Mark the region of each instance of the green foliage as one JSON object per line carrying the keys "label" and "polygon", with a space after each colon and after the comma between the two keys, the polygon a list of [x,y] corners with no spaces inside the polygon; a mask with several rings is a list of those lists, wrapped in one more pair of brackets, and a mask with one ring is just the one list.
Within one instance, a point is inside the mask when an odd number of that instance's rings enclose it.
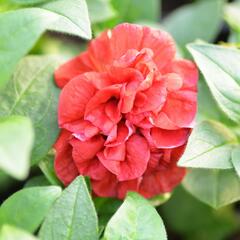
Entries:
{"label": "green foliage", "polygon": [[176,232],[182,236],[184,240],[226,240],[228,236],[239,228],[239,223],[237,213],[234,213],[234,209],[232,205],[218,210],[213,209],[207,205],[202,203],[186,192],[182,187],[178,187],[174,192],[170,200],[166,204],[162,205],[159,209],[163,219],[166,224],[172,231]]}
{"label": "green foliage", "polygon": [[57,124],[57,106],[59,90],[55,85],[53,81],[53,72],[56,67],[61,62],[59,58],[46,56],[42,57],[27,57],[20,62],[12,78],[8,83],[3,94],[2,92],[0,99],[1,103],[0,110],[0,116],[19,115],[28,116],[33,122],[35,133],[35,142],[32,155],[32,163],[35,164],[45,156],[55,141],[59,132]]}
{"label": "green foliage", "polygon": [[222,18],[223,6],[224,0],[211,0],[209,1],[198,1],[194,3],[179,8],[175,11],[165,18],[162,24],[165,29],[172,34],[178,44],[183,47],[188,43],[193,41],[198,38],[202,39],[206,41],[213,41],[220,28]]}
{"label": "green foliage", "polygon": [[[116,16],[116,13],[110,2],[110,0],[86,0],[88,7],[91,23],[96,23],[105,21],[112,18]],[[101,13],[101,14],[98,13],[102,12]]]}
{"label": "green foliage", "polygon": [[30,234],[24,231],[19,229],[12,226],[6,225],[4,225],[0,231],[0,240],[37,240],[37,238],[36,238]]}
{"label": "green foliage", "polygon": [[62,194],[59,198],[55,203],[53,207],[49,213],[42,226],[40,232],[40,238],[43,240],[98,240],[98,226],[97,215],[95,211],[94,207],[85,182],[83,177],[77,177],[74,182],[65,189]]}
{"label": "green foliage", "polygon": [[29,171],[30,165],[30,157],[32,146],[33,146],[34,136],[33,128],[31,122],[28,118],[20,116],[12,116],[8,117],[1,117],[0,120],[0,168],[13,177],[19,179],[23,179],[27,177]]}
{"label": "green foliage", "polygon": [[54,0],[7,0],[10,2],[16,4],[25,6],[26,5],[34,5],[43,3],[52,1]]}
{"label": "green foliage", "polygon": [[123,239],[130,240],[166,240],[167,238],[165,229],[162,220],[154,208],[150,204],[149,202],[137,194],[135,193],[129,193],[125,201],[124,202],[115,214],[110,220],[106,227],[103,240],[119,240]]}
{"label": "green foliage", "polygon": [[55,173],[54,166],[54,155],[52,154],[48,154],[39,162],[39,166],[42,171],[43,172],[45,176],[52,185],[60,185],[61,187],[61,183],[58,179]]}
{"label": "green foliage", "polygon": [[7,224],[13,225],[33,233],[35,232],[42,222],[44,218],[47,214],[54,201],[60,196],[61,192],[61,188],[54,186],[48,187],[37,187],[27,188],[19,191],[15,193],[10,197],[1,205],[0,210],[0,226]]}
{"label": "green foliage", "polygon": [[44,31],[48,29],[75,35],[89,39],[91,35],[90,25],[87,8],[85,0],[68,0],[67,2],[63,0],[58,0],[38,6],[39,7],[33,8],[20,9],[13,11],[11,11],[0,14],[0,24],[1,28],[0,35],[0,64],[1,68],[0,81],[0,88],[2,88],[10,77],[18,62],[33,46]]}
{"label": "green foliage", "polygon": [[200,200],[209,205],[215,208],[219,208],[232,203],[236,201],[240,200],[240,188],[239,179],[237,175],[233,169],[220,170],[218,169],[191,169],[185,178],[183,183],[185,188],[193,195]]}
{"label": "green foliage", "polygon": [[112,3],[114,7],[118,12],[118,16],[121,22],[123,21],[130,22],[136,22],[140,20],[157,21],[160,17],[160,1],[158,0],[151,0],[143,1],[139,2],[139,0],[120,0],[122,1],[116,0],[112,0]]}
{"label": "green foliage", "polygon": [[41,186],[48,186],[50,185],[49,181],[44,177],[46,176],[41,175],[40,176],[36,176],[32,178],[31,178],[25,183],[24,188],[34,187]]}
{"label": "green foliage", "polygon": [[240,33],[240,1],[236,1],[236,2],[229,4],[228,3],[225,7],[224,17],[227,22],[230,26],[235,32]]}
{"label": "green foliage", "polygon": [[240,74],[239,70],[240,66],[240,51],[233,49],[207,44],[190,44],[188,48],[201,71],[205,78],[210,90],[219,106],[225,113],[228,117],[237,123],[240,123],[240,107],[239,109],[240,101]]}
{"label": "green foliage", "polygon": [[217,122],[211,121],[202,121],[199,125],[195,127],[189,139],[189,142],[183,156],[178,163],[179,166],[198,168],[228,169],[233,167],[231,160],[231,153],[234,146],[237,142],[236,136],[226,127],[222,124]]}
{"label": "green foliage", "polygon": [[236,147],[232,152],[232,155],[231,160],[232,158],[232,163],[236,171],[236,172],[240,178],[240,146]]}

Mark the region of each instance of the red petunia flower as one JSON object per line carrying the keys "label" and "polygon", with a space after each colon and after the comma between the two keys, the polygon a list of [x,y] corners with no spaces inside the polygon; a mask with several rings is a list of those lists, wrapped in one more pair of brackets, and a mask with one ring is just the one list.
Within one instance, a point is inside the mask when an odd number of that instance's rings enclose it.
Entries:
{"label": "red petunia flower", "polygon": [[56,84],[62,89],[60,96],[58,114],[59,125],[62,131],[55,145],[56,152],[55,167],[57,175],[67,186],[77,175],[89,175],[94,193],[99,196],[123,198],[128,190],[136,191],[146,197],[152,197],[158,194],[169,192],[183,179],[186,170],[177,167],[176,163],[183,152],[190,133],[196,113],[198,72],[195,65],[189,61],[175,58],[176,49],[172,38],[165,32],[131,24],[120,24],[112,30],[106,31],[97,38],[91,41],[86,51],[63,65],[55,73]]}

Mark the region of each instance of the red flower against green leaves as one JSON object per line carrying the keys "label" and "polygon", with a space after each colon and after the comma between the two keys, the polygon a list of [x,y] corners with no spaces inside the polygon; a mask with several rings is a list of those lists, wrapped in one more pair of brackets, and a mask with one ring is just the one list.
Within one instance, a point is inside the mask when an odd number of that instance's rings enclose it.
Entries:
{"label": "red flower against green leaves", "polygon": [[103,33],[90,43],[87,50],[60,67],[55,74],[56,83],[62,90],[60,96],[58,114],[59,127],[63,129],[55,145],[56,152],[55,165],[56,173],[63,183],[67,185],[78,175],[89,176],[92,184],[92,188],[96,196],[123,198],[127,191],[136,191],[146,197],[152,197],[158,194],[169,192],[184,178],[185,169],[176,167],[176,163],[182,154],[192,128],[197,108],[197,88],[198,72],[195,65],[189,61],[175,58],[176,52],[173,40],[166,32],[131,24],[122,24]]}

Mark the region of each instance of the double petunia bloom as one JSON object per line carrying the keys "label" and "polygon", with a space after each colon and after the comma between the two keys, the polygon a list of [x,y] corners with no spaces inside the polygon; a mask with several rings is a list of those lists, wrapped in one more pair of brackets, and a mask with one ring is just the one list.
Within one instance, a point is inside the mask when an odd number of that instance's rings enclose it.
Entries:
{"label": "double petunia bloom", "polygon": [[171,37],[165,32],[131,24],[122,24],[103,33],[97,38],[91,41],[86,51],[63,65],[55,73],[56,84],[62,89],[60,96],[58,114],[59,127],[63,129],[55,145],[56,152],[55,167],[57,175],[66,186],[78,175],[89,176],[94,194],[98,196],[123,198],[127,191],[136,191],[148,198],[162,193],[169,192],[182,180],[185,174],[185,169],[177,167],[176,163],[183,152],[193,125],[197,106],[197,88],[198,72],[195,65],[190,61],[175,58],[176,52],[175,45]]}

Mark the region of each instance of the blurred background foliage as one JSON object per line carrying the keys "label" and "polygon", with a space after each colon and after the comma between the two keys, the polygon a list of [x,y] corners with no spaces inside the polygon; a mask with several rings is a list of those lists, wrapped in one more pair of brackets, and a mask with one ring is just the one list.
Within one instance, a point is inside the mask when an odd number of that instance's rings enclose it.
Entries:
{"label": "blurred background foliage", "polygon": [[[160,29],[165,29],[171,33],[174,37],[178,46],[178,54],[187,57],[191,57],[184,46],[188,43],[200,39],[207,42],[217,43],[226,46],[236,48],[240,48],[240,1],[207,0],[106,0],[87,0],[92,27],[93,38],[106,29],[114,27],[117,24],[123,22],[129,22],[147,25]],[[180,186],[173,193],[169,201],[164,204],[159,206],[158,209],[165,223],[169,236],[169,240],[240,240],[240,204],[236,203],[220,209],[215,210],[197,200],[182,187]],[[49,31],[42,36],[35,45],[29,54],[59,54],[69,58],[82,52],[87,47],[87,42],[77,37],[57,33]],[[14,180],[1,171],[0,174],[0,203],[14,192],[24,186],[46,185],[50,184],[48,179],[43,176],[41,172],[48,172],[48,167],[42,163],[39,167],[33,167],[27,180],[23,182]],[[200,79],[199,86],[200,91],[199,98],[199,111],[198,118],[203,119],[207,116],[219,120],[217,109],[215,102],[211,102],[209,97],[210,93],[205,83]],[[117,200],[96,198],[95,203],[100,219],[100,224],[104,225],[113,214],[119,206],[121,202]],[[33,3],[39,3],[47,2],[47,0],[31,0],[22,2],[21,0],[0,0],[0,12],[17,9],[27,4],[28,8]],[[224,121],[230,121],[225,118]],[[158,201],[161,203],[162,199]]]}

